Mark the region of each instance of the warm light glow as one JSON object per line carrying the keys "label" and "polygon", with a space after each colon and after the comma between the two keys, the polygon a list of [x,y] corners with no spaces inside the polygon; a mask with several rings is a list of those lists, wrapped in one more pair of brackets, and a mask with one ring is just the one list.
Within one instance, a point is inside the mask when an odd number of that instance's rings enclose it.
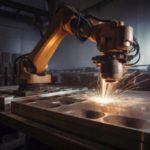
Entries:
{"label": "warm light glow", "polygon": [[91,100],[97,103],[104,104],[108,104],[113,102],[113,99],[108,97],[104,97],[104,98],[100,96],[92,96],[88,98],[90,99],[88,100]]}

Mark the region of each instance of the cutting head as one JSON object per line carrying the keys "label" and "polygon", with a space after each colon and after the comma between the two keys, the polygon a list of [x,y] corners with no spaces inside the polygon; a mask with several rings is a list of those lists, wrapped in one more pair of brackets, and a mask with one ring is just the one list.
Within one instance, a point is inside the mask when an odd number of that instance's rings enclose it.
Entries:
{"label": "cutting head", "polygon": [[133,31],[132,27],[128,26],[125,26],[123,22],[120,23],[120,24],[117,22],[113,22],[111,23],[101,24],[96,26],[95,29],[96,39],[97,43],[97,47],[100,52],[100,56],[93,57],[93,62],[97,65],[95,66],[100,67],[101,78],[102,77],[107,82],[115,82],[120,80],[123,76],[124,72],[125,72],[129,61],[130,61],[138,54],[134,55],[129,55],[131,51],[132,50],[139,52],[139,48],[137,51],[137,43],[135,43],[133,36]]}

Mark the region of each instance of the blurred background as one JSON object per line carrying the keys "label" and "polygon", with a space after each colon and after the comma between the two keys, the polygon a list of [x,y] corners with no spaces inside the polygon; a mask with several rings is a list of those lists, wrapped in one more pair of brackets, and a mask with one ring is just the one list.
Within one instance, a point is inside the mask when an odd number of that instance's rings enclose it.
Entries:
{"label": "blurred background", "polygon": [[[150,45],[149,39],[150,29],[149,30],[150,22],[149,16],[150,12],[149,5],[150,2],[145,0],[89,0],[83,1],[79,0],[73,1],[75,0],[1,0],[0,3],[0,79],[0,85],[10,85],[15,84],[15,80],[13,74],[13,63],[16,58],[21,55],[32,51],[35,46],[40,40],[43,36],[47,29],[48,24],[53,20],[51,19],[58,6],[62,3],[66,3],[80,10],[81,12],[98,16],[102,19],[121,20],[125,21],[126,24],[133,26],[135,36],[140,44],[141,52],[141,59],[138,64],[134,67],[130,68],[129,71],[144,71],[145,74],[149,76],[150,64],[150,53],[149,49]],[[49,63],[49,71],[55,73],[53,74],[58,74],[59,71],[63,72],[69,71],[80,72],[84,70],[87,72],[93,70],[95,73],[97,70],[91,60],[92,57],[97,55],[98,51],[95,44],[88,41],[84,42],[80,42],[76,37],[71,35],[66,37],[57,50],[52,59]],[[57,76],[57,80],[61,77]]]}

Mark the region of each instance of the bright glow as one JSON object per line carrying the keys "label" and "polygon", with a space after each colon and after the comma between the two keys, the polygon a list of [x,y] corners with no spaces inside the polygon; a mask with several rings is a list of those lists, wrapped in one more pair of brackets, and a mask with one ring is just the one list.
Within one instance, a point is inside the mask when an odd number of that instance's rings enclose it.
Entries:
{"label": "bright glow", "polygon": [[90,99],[89,100],[93,101],[97,103],[104,104],[108,104],[113,102],[113,99],[108,97],[103,98],[100,96],[92,96],[88,98]]}

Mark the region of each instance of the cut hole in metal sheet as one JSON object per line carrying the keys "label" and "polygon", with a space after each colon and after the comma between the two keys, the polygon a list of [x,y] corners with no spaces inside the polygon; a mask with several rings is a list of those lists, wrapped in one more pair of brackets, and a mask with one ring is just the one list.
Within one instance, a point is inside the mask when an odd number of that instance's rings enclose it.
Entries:
{"label": "cut hole in metal sheet", "polygon": [[126,127],[129,127],[139,129],[150,129],[150,121],[145,120],[141,119],[132,118],[121,116],[108,116],[104,118],[104,121],[111,124],[118,125]]}
{"label": "cut hole in metal sheet", "polygon": [[40,101],[36,103],[32,103],[34,104],[31,103],[32,107],[33,106],[36,106],[46,108],[53,108],[61,106],[61,104],[57,102],[56,103],[47,101]]}
{"label": "cut hole in metal sheet", "polygon": [[92,110],[83,110],[83,113],[84,117],[85,117],[89,119],[97,119],[103,117],[105,114],[101,112]]}
{"label": "cut hole in metal sheet", "polygon": [[62,100],[61,101],[62,104],[65,105],[69,105],[75,103],[85,101],[83,100],[75,99],[67,97]]}

